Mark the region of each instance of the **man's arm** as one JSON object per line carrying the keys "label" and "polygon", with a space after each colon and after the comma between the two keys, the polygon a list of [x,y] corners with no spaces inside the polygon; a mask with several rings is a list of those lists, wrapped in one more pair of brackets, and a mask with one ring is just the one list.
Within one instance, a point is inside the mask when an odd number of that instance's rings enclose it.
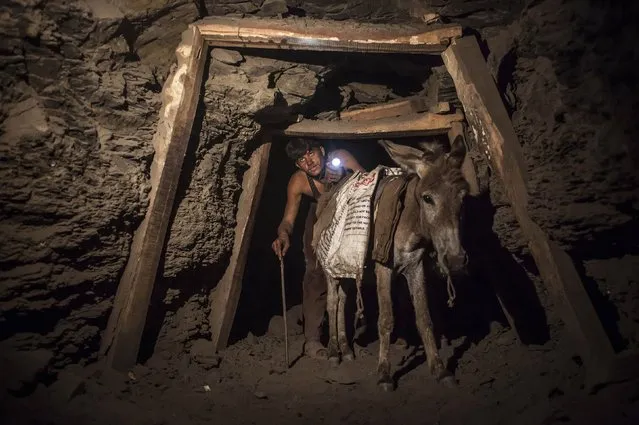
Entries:
{"label": "man's arm", "polygon": [[355,172],[358,171],[363,172],[367,172],[359,163],[351,153],[346,150],[342,149],[336,149],[334,152],[334,156],[337,156],[342,162],[343,167],[350,170]]}
{"label": "man's arm", "polygon": [[290,238],[299,209],[302,193],[300,189],[299,181],[294,174],[289,181],[287,189],[287,200],[284,212],[283,217],[277,230],[277,238],[273,243],[272,247],[277,256],[284,256],[290,245]]}

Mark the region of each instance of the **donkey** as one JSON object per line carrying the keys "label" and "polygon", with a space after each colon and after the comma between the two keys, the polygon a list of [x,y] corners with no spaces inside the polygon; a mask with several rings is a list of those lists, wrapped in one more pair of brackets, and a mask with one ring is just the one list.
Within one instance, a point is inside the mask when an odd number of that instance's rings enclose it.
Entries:
{"label": "donkey", "polygon": [[[374,261],[379,309],[378,332],[379,336],[378,383],[383,390],[391,392],[394,388],[389,359],[390,336],[394,326],[393,309],[391,297],[391,283],[397,274],[405,275],[415,311],[416,326],[422,340],[431,374],[448,388],[456,386],[454,377],[444,366],[437,349],[427,298],[424,263],[435,254],[437,263],[442,273],[450,276],[463,271],[467,263],[467,256],[461,244],[459,228],[462,202],[468,190],[468,184],[460,171],[466,152],[463,139],[460,135],[452,142],[450,151],[446,153],[440,148],[425,143],[420,145],[421,149],[384,140],[379,141],[389,155],[404,171],[404,176],[407,180],[403,209],[393,238],[392,256],[385,265]],[[329,361],[333,364],[338,364],[340,351],[344,360],[354,359],[346,337],[344,317],[345,293],[338,280],[327,275],[327,308],[330,335],[327,349]],[[387,189],[381,181],[378,192]],[[378,214],[373,219],[373,233]]]}

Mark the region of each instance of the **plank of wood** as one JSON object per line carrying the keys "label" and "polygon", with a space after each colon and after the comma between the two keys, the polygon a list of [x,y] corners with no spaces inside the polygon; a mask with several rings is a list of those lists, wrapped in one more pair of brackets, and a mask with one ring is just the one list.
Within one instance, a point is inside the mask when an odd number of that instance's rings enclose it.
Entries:
{"label": "plank of wood", "polygon": [[204,37],[210,44],[214,46],[270,49],[353,52],[418,53],[439,54],[447,47],[451,39],[461,37],[462,29],[460,24],[434,24],[416,23],[396,25],[387,24],[383,25],[350,21],[317,20],[308,18],[290,18],[284,19],[249,17],[242,18],[222,17],[207,17],[195,23]]}
{"label": "plank of wood", "polygon": [[229,264],[223,276],[217,285],[211,298],[209,320],[211,331],[211,339],[215,350],[219,351],[226,347],[237,307],[242,287],[242,282],[257,211],[260,201],[268,167],[268,164],[271,142],[262,145],[252,154],[249,163],[250,168],[244,173],[242,185],[242,192],[239,199],[237,212],[234,245]]}
{"label": "plank of wood", "polygon": [[614,356],[615,352],[574,265],[570,257],[555,242],[550,240],[540,227],[530,219],[526,211],[521,208],[515,208],[515,213],[524,233],[529,241],[529,245],[541,276],[564,309],[563,317],[575,335],[587,349],[582,350],[584,363],[597,367],[609,362]]}
{"label": "plank of wood", "polygon": [[521,148],[496,86],[474,37],[467,37],[454,41],[442,55],[445,64],[453,80],[469,124],[480,146],[487,150],[489,158],[501,179],[517,220],[527,240],[541,277],[563,310],[561,315],[569,330],[580,344],[580,353],[591,377],[605,376],[615,354],[611,343],[570,258],[555,242],[551,241],[545,233],[529,216],[527,210],[527,193],[524,161],[522,157]]}
{"label": "plank of wood", "polygon": [[451,106],[449,102],[445,102],[442,101],[438,102],[434,105],[428,108],[429,112],[438,114],[447,113],[451,111]]}
{"label": "plank of wood", "polygon": [[197,28],[191,25],[182,35],[182,40],[176,50],[177,66],[165,84],[162,91],[163,105],[160,111],[160,118],[153,141],[155,153],[151,170],[151,182],[150,203],[144,219],[135,233],[128,262],[118,287],[112,312],[102,340],[100,353],[107,356],[107,364],[114,369],[125,371],[135,365],[151,296],[163,247],[184,157],[191,135],[193,122],[199,100],[206,57],[206,45]]}
{"label": "plank of wood", "polygon": [[[469,185],[469,194],[472,196],[476,196],[480,193],[478,180],[473,162],[469,154],[467,154],[464,159],[461,169],[463,175]],[[464,124],[461,122],[453,122],[447,134],[451,147],[454,140],[460,135],[464,139],[464,143],[466,143],[464,135]]]}
{"label": "plank of wood", "polygon": [[461,121],[465,118],[460,111],[453,114],[436,114],[425,112],[426,113],[412,114],[403,116],[362,121],[339,121],[305,120],[291,125],[283,131],[284,135],[294,137],[305,137],[323,139],[337,138],[346,140],[387,137],[388,138],[446,134],[451,127],[452,123]]}
{"label": "plank of wood", "polygon": [[475,37],[471,36],[453,40],[450,47],[442,53],[444,63],[453,80],[459,98],[462,104],[469,126],[482,150],[488,152],[488,156],[495,169],[503,180],[511,197],[521,197],[516,202],[527,205],[527,178],[525,164],[521,147],[496,85],[488,68]]}
{"label": "plank of wood", "polygon": [[350,120],[371,120],[394,117],[404,115],[413,114],[429,110],[428,99],[420,96],[416,96],[384,103],[371,105],[363,108],[344,111],[340,113],[340,118],[345,121]]}

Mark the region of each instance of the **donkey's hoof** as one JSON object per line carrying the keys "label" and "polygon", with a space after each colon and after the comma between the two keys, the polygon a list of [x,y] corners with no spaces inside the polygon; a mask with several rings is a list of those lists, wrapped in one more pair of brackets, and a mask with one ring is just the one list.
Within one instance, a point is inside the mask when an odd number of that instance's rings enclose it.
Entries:
{"label": "donkey's hoof", "polygon": [[339,357],[329,357],[328,360],[331,367],[338,367],[340,363],[340,361]]}
{"label": "donkey's hoof", "polygon": [[395,388],[393,383],[388,381],[379,381],[378,384],[381,389],[385,392],[393,392]]}
{"label": "donkey's hoof", "polygon": [[440,381],[443,385],[444,386],[448,388],[455,388],[458,386],[456,381],[454,377],[452,375],[448,375],[441,378]]}
{"label": "donkey's hoof", "polygon": [[354,361],[354,355],[352,352],[348,352],[350,353],[347,353],[342,356],[342,360],[345,361],[349,362]]}

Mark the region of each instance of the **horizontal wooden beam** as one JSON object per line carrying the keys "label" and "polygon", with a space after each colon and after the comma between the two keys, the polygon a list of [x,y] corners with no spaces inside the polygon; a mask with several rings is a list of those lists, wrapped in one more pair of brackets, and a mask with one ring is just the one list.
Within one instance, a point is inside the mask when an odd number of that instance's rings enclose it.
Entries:
{"label": "horizontal wooden beam", "polygon": [[462,121],[465,116],[460,112],[443,115],[426,112],[422,113],[374,120],[329,121],[319,120],[305,120],[291,125],[283,131],[284,135],[294,137],[305,137],[323,139],[330,139],[334,138],[351,140],[355,139],[378,138],[391,138],[446,134],[451,127],[452,123]]}
{"label": "horizontal wooden beam", "polygon": [[451,39],[461,37],[463,28],[458,24],[427,24],[421,23],[384,25],[346,21],[317,20],[306,18],[292,18],[282,19],[249,17],[243,18],[221,17],[207,17],[195,23],[205,39],[210,45],[227,47],[296,50],[349,52],[407,53],[424,54],[439,54],[449,45]]}
{"label": "horizontal wooden beam", "polygon": [[393,117],[402,115],[413,114],[425,111],[429,109],[428,99],[426,97],[417,96],[409,98],[401,99],[385,103],[375,104],[361,108],[340,112],[340,120],[370,120]]}

